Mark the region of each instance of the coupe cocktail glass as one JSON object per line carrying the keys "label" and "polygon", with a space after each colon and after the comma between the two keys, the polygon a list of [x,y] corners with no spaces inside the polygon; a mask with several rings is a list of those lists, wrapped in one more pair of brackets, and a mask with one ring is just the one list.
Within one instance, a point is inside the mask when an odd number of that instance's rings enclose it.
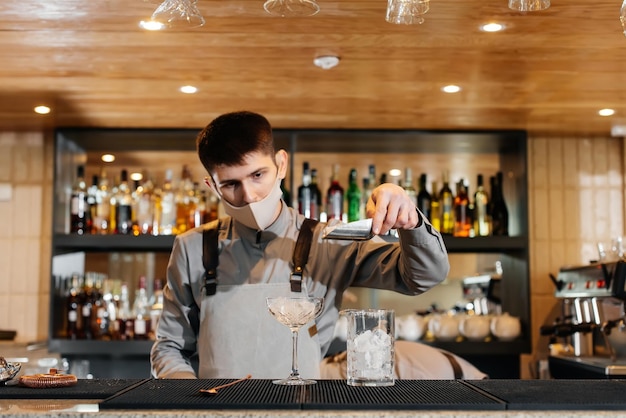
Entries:
{"label": "coupe cocktail glass", "polygon": [[311,379],[303,379],[298,372],[297,356],[298,336],[300,328],[319,315],[323,308],[323,298],[305,297],[272,297],[267,299],[267,306],[269,311],[276,320],[282,324],[290,328],[292,335],[292,362],[291,373],[287,378],[273,381],[274,384],[287,385],[304,385],[317,383]]}

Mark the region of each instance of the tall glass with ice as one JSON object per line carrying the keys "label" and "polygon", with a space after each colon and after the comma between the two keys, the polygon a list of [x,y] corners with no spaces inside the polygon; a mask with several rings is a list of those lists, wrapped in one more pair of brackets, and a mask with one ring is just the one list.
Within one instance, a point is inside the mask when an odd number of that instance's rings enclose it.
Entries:
{"label": "tall glass with ice", "polygon": [[341,311],[341,314],[347,317],[348,321],[347,348],[347,384],[354,386],[394,386],[394,327],[395,314],[393,310],[381,309],[370,309],[362,310],[350,309]]}

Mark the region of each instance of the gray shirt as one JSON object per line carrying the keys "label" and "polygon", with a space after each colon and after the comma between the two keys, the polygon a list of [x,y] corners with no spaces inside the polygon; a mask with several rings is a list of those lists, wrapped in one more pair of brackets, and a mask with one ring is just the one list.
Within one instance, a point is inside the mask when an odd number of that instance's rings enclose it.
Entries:
{"label": "gray shirt", "polygon": [[[320,223],[315,230],[308,260],[303,273],[303,285],[310,296],[325,297],[324,310],[316,321],[322,357],[330,345],[344,290],[351,286],[391,290],[408,295],[420,294],[444,280],[449,270],[447,251],[440,235],[421,214],[421,225],[412,230],[399,230],[398,242],[388,242],[378,236],[366,241],[323,240],[322,236],[325,224]],[[164,289],[164,306],[157,330],[157,339],[151,351],[152,374],[160,378],[195,377],[189,358],[197,349],[197,336],[192,325],[195,309],[202,304],[202,298],[207,297],[202,289],[204,282],[204,268],[202,262],[202,229],[208,226],[196,228],[176,237],[167,269],[167,283]],[[304,217],[284,204],[277,220],[263,232],[248,228],[228,217],[222,219],[219,235],[219,262],[217,277],[219,285],[288,283],[293,268],[292,254]],[[234,315],[246,306],[238,306],[223,315]],[[202,352],[198,359],[202,364]]]}

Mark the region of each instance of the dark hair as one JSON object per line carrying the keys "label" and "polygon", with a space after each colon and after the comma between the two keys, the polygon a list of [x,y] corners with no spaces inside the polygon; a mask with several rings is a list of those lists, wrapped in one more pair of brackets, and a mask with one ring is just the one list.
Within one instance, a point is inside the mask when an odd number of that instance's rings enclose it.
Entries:
{"label": "dark hair", "polygon": [[221,115],[208,124],[198,135],[196,141],[197,150],[199,158],[208,173],[211,174],[214,168],[221,165],[230,166],[242,164],[245,156],[253,152],[260,152],[266,155],[271,155],[274,160],[275,152],[271,125],[265,117],[259,114],[247,111],[240,111]]}

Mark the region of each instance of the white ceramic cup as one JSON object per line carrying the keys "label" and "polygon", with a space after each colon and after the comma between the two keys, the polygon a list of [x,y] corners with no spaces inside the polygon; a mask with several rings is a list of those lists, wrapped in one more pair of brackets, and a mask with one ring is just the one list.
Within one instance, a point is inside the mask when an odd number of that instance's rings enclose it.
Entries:
{"label": "white ceramic cup", "polygon": [[437,340],[448,341],[455,339],[459,335],[458,324],[458,319],[455,315],[439,314],[435,314],[430,319],[428,323],[428,329],[430,332]]}
{"label": "white ceramic cup", "polygon": [[512,316],[507,313],[502,313],[504,314],[494,316],[491,321],[490,328],[492,334],[499,339],[506,341],[516,339],[521,333],[521,323],[519,318]]}
{"label": "white ceramic cup", "polygon": [[411,341],[416,341],[420,339],[424,333],[426,328],[426,322],[424,318],[416,314],[409,314],[396,318],[396,323],[397,333],[398,337],[404,340]]}
{"label": "white ceramic cup", "polygon": [[482,341],[490,335],[490,330],[491,318],[486,315],[466,315],[459,321],[459,330],[462,335],[469,340],[476,341]]}

